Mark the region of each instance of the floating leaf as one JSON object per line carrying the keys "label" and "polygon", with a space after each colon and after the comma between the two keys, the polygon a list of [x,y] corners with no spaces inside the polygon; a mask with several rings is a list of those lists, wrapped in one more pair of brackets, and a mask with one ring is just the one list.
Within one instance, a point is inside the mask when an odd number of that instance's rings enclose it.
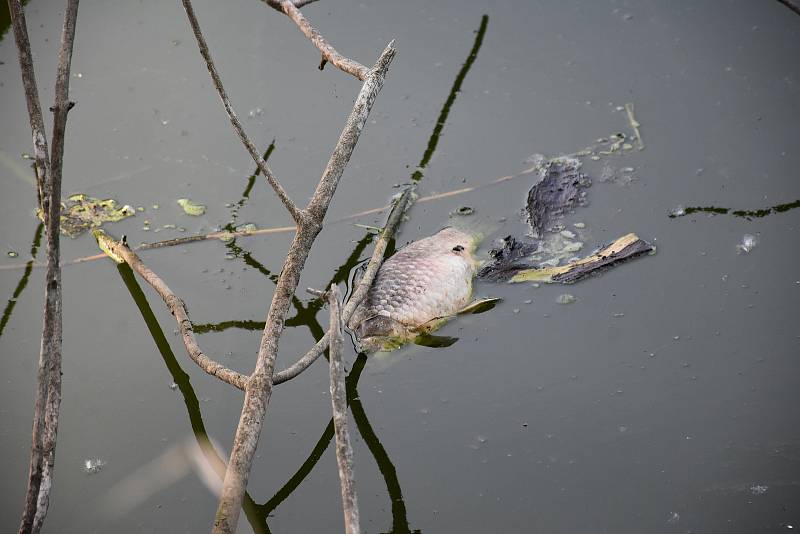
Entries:
{"label": "floating leaf", "polygon": [[183,198],[176,201],[183,209],[185,213],[191,216],[202,216],[206,210],[206,206],[201,204],[195,203],[189,199]]}

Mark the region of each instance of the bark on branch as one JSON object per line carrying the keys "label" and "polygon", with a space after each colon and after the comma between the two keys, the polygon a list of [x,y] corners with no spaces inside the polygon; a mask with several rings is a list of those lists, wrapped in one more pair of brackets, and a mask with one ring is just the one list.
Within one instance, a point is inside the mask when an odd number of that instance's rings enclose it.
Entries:
{"label": "bark on branch", "polygon": [[[408,188],[398,199],[393,206],[387,221],[376,244],[366,269],[357,287],[344,307],[342,315],[343,324],[347,323],[357,307],[366,296],[375,276],[383,261],[386,249],[412,200],[413,188]],[[296,377],[312,364],[328,347],[330,336],[327,332],[305,355],[289,367],[273,375],[273,384],[280,384]]]}
{"label": "bark on branch", "polygon": [[355,147],[375,99],[383,84],[390,64],[395,54],[393,42],[388,45],[367,77],[311,201],[305,211],[308,215],[307,219],[299,224],[277,283],[262,336],[255,369],[247,385],[242,413],[237,429],[213,529],[214,533],[233,533],[236,529],[242,500],[272,389],[272,381],[279,340],[284,326],[285,316],[313,242],[321,230],[324,217],[345,167]]}
{"label": "bark on branch", "polygon": [[329,62],[344,72],[352,75],[363,82],[370,72],[369,68],[340,54],[334,47],[327,42],[317,29],[313,27],[298,8],[301,7],[298,3],[294,3],[290,0],[266,0],[269,5],[275,7],[276,3],[278,9],[292,19],[305,36],[315,45],[322,55],[322,61],[319,66],[320,71],[324,68],[325,63]]}
{"label": "bark on branch", "polygon": [[332,284],[328,293],[328,298],[330,310],[330,386],[331,400],[336,441],[336,455],[339,472],[346,534],[360,534],[359,514],[353,469],[353,454],[347,424],[347,405],[344,368],[342,360],[342,318],[339,305],[339,292],[336,284]]}
{"label": "bark on branch", "polygon": [[67,115],[73,104],[68,101],[69,79],[78,5],[78,0],[67,0],[60,45],[55,90],[53,138],[52,154],[48,155],[47,143],[24,13],[20,0],[8,0],[32,131],[36,163],[38,200],[45,223],[47,242],[47,268],[45,278],[45,297],[42,334],[37,375],[37,385],[32,435],[31,457],[25,503],[19,529],[20,533],[37,532],[41,530],[48,509],[53,473],[61,393],[62,327],[62,295],[60,261],[60,207],[64,138]]}
{"label": "bark on branch", "polygon": [[104,234],[96,234],[98,241],[109,256],[121,258],[149,284],[160,296],[176,320],[186,350],[192,360],[205,372],[244,391],[249,377],[228,368],[205,355],[198,345],[189,316],[184,303],[166,284],[163,280],[145,265],[135,252],[126,245],[112,239]]}
{"label": "bark on branch", "polygon": [[263,158],[245,132],[242,125],[234,111],[212,59],[206,42],[196,17],[190,0],[182,0],[183,5],[186,12],[201,54],[205,60],[206,65],[226,112],[237,135],[268,182],[298,225],[302,223],[305,219],[304,213],[296,206],[267,165]]}

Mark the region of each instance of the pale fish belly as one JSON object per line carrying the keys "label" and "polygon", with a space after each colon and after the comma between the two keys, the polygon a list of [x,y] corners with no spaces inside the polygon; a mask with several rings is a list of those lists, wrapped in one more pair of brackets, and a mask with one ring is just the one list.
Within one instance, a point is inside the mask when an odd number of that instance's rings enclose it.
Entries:
{"label": "pale fish belly", "polygon": [[472,255],[475,245],[473,236],[451,228],[446,228],[432,236],[412,243],[400,250],[382,265],[366,298],[356,310],[348,325],[360,340],[376,337],[405,337],[424,327],[428,324],[454,315],[469,303],[472,291],[472,280],[475,273],[476,263]]}

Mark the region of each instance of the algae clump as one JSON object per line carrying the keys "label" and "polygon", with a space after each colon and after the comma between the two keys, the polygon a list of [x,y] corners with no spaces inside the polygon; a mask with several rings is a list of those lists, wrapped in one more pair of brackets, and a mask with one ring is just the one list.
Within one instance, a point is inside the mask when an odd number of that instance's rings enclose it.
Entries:
{"label": "algae clump", "polygon": [[[97,199],[84,194],[75,194],[67,198],[67,202],[62,202],[61,206],[60,225],[61,232],[68,237],[75,238],[87,230],[100,227],[104,222],[117,222],[135,215],[136,210],[127,204],[120,207],[114,199]],[[37,209],[36,213],[39,219],[43,220],[41,209]]]}

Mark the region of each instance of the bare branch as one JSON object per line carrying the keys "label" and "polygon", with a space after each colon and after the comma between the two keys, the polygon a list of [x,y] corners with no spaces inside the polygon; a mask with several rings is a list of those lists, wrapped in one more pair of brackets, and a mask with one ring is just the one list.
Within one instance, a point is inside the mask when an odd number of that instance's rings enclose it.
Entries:
{"label": "bare branch", "polygon": [[186,350],[192,360],[205,372],[244,391],[249,377],[230,369],[206,356],[199,347],[184,302],[168,287],[164,281],[144,264],[137,254],[126,245],[112,239],[104,233],[96,233],[97,241],[110,257],[116,256],[122,259],[148,283],[160,296],[176,320]]}
{"label": "bare branch", "polygon": [[[365,297],[383,260],[388,243],[392,239],[397,228],[402,220],[403,215],[410,205],[413,188],[408,188],[396,201],[378,240],[366,269],[356,289],[345,306],[342,315],[345,325],[354,312],[356,308]],[[329,343],[329,333],[326,333],[306,354],[293,364],[284,370],[274,374],[272,383],[277,385],[292,379],[301,373],[307,368],[325,351]]]}
{"label": "bare branch", "polygon": [[38,205],[44,212],[45,190],[49,174],[50,163],[44,124],[33,65],[32,56],[24,12],[20,0],[8,0],[8,3],[18,55],[32,133],[37,181]]}
{"label": "bare branch", "polygon": [[78,0],[68,0],[62,31],[55,91],[53,146],[52,159],[49,159],[44,126],[32,62],[32,57],[23,9],[19,0],[8,0],[10,9],[32,131],[36,163],[38,199],[45,223],[47,239],[47,268],[45,278],[45,299],[42,335],[37,376],[37,387],[32,435],[31,455],[25,505],[18,531],[38,533],[41,529],[48,509],[54,464],[61,393],[62,331],[62,292],[60,262],[60,204],[64,138],[67,114],[71,106],[68,102],[69,77],[78,5]]}
{"label": "bare branch", "polygon": [[262,336],[255,369],[247,385],[244,403],[223,485],[223,490],[216,516],[213,533],[235,533],[243,496],[272,389],[272,379],[279,341],[284,326],[285,316],[299,281],[301,273],[312,245],[322,226],[322,222],[339,180],[359,138],[377,94],[381,89],[390,63],[396,52],[391,42],[383,52],[366,79],[313,197],[306,210],[308,218],[299,228],[293,240],[277,283]]}
{"label": "bare branch", "polygon": [[290,0],[265,0],[272,8],[276,2],[281,11],[291,18],[307,38],[315,45],[322,55],[322,61],[319,66],[320,71],[324,67],[325,63],[329,62],[344,72],[352,75],[362,81],[365,80],[370,71],[367,67],[342,55],[326,41],[316,28],[314,28],[301,12],[298,8],[301,7],[298,3],[294,3]]}
{"label": "bare branch", "polygon": [[207,67],[217,91],[235,131],[254,161],[292,217],[299,226],[304,221],[305,217],[303,213],[290,198],[278,180],[269,168],[263,158],[245,132],[232,106],[223,86],[222,82],[211,57],[209,50],[200,28],[190,0],[181,0],[186,12],[201,54],[205,60]]}
{"label": "bare branch", "polygon": [[342,360],[342,320],[339,304],[339,288],[333,283],[328,293],[328,298],[330,310],[330,388],[332,409],[336,440],[336,455],[339,472],[346,534],[359,534],[359,514],[353,469],[353,454],[347,424],[347,405],[344,367]]}
{"label": "bare branch", "polygon": [[[281,6],[280,4],[280,0],[261,0],[269,6],[278,11],[282,12]],[[296,0],[292,3],[298,8],[301,8],[309,4],[316,2],[318,0]]]}
{"label": "bare branch", "polygon": [[796,4],[794,1],[790,0],[778,0],[779,2],[787,7],[795,13],[795,14],[800,15],[800,5]]}

